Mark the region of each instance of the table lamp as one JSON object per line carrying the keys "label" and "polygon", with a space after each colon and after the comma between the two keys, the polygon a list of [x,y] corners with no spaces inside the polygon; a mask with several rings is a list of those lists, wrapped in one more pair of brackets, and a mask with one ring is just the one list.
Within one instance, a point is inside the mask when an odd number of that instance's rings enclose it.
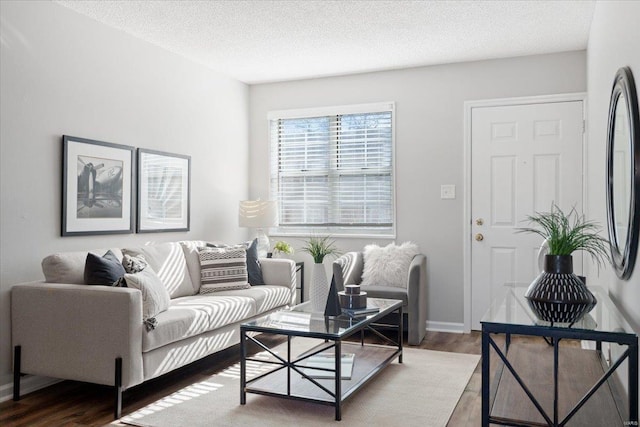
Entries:
{"label": "table lamp", "polygon": [[258,243],[257,247],[258,251],[258,257],[262,258],[266,257],[270,247],[268,238],[263,229],[278,226],[278,214],[277,201],[246,200],[239,203],[239,212],[238,219],[240,227],[255,228],[257,235]]}

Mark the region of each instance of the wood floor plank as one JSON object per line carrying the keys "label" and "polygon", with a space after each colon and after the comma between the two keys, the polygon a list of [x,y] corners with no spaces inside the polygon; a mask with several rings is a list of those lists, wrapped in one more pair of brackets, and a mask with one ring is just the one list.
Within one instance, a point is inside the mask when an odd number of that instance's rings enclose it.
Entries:
{"label": "wood floor plank", "polygon": [[[84,427],[91,426],[103,426],[113,421],[113,393],[110,387],[70,381],[64,381],[24,396],[19,402],[7,401],[0,404],[0,425],[13,427],[54,426]],[[191,384],[202,381],[221,369],[239,361],[239,350],[236,346],[128,390],[124,393],[123,414],[127,414],[135,411]],[[452,427],[476,427],[480,424],[481,404],[481,371],[479,363],[458,403],[448,425]],[[440,351],[473,354],[481,354],[481,334],[477,332],[465,334],[438,332],[427,332],[425,339],[418,348]],[[542,349],[547,345],[541,339],[528,337],[515,337],[512,342],[536,346],[537,350]],[[376,337],[367,335],[366,341],[370,343],[380,343]],[[577,342],[565,342],[564,347],[579,347]],[[495,370],[496,362],[492,356],[491,368]],[[500,337],[496,337],[497,343],[502,344]],[[277,338],[272,344],[278,344]]]}

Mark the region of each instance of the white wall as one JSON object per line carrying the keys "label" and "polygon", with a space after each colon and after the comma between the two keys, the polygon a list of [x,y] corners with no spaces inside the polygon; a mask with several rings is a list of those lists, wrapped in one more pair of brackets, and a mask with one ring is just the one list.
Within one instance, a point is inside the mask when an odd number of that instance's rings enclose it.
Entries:
{"label": "white wall", "polygon": [[[589,215],[606,225],[606,139],[609,99],[615,73],[620,67],[629,66],[634,76],[636,87],[640,87],[640,27],[637,22],[640,15],[640,2],[617,1],[597,2],[590,32],[587,60],[588,90],[588,156],[590,173],[588,177],[589,200],[588,201]],[[628,281],[620,281],[611,268],[600,271],[599,284],[608,287],[612,298],[627,315],[636,331],[640,334],[640,260],[637,260],[634,272]],[[595,269],[591,277],[597,276]]]}
{"label": "white wall", "polygon": [[[248,128],[248,90],[246,85],[222,76],[182,58],[50,2],[1,2],[0,111],[1,204],[0,313],[0,384],[10,383],[11,362],[9,310],[9,292],[13,283],[41,279],[40,260],[54,251],[79,250],[100,247],[141,245],[146,242],[201,238],[234,241],[245,237],[246,231],[237,228],[237,202],[247,196]],[[169,233],[60,238],[62,145],[61,138],[63,134],[183,154],[192,155],[191,231],[187,233]]]}
{"label": "white wall", "polygon": [[[250,86],[250,196],[267,197],[269,184],[267,112],[275,110],[388,101],[396,101],[397,242],[411,240],[419,244],[427,258],[429,296],[428,319],[432,322],[443,322],[461,325],[463,321],[463,129],[463,103],[472,100],[586,91],[585,51],[426,67],[348,76]],[[360,249],[370,240],[350,239],[337,242],[343,251]],[[440,200],[440,184],[456,184],[456,200]],[[300,239],[288,239],[299,249]]]}

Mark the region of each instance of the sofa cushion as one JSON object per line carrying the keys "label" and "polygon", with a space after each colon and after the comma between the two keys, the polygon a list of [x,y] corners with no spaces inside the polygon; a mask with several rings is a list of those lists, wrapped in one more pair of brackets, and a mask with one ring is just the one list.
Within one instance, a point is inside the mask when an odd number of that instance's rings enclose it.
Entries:
{"label": "sofa cushion", "polygon": [[156,316],[157,324],[155,329],[143,332],[143,353],[177,341],[220,328],[224,326],[238,322],[285,305],[289,302],[291,295],[290,290],[283,286],[274,286],[267,285],[248,289],[223,291],[210,294],[184,297],[171,300],[169,309]]}
{"label": "sofa cushion", "polygon": [[129,248],[123,249],[123,252],[132,256],[142,255],[160,279],[169,293],[171,298],[194,295],[194,290],[189,273],[187,269],[185,258],[181,245],[176,242],[170,242],[145,246],[137,248]]}
{"label": "sofa cushion", "polygon": [[396,245],[392,243],[384,247],[380,247],[374,244],[365,246],[363,258],[364,264],[361,284],[363,287],[374,286],[388,286],[402,288],[407,288],[409,267],[415,255],[419,254],[419,247],[415,244],[410,242],[406,242],[400,245]]}
{"label": "sofa cushion", "polygon": [[253,287],[248,289],[223,291],[218,292],[214,295],[227,296],[250,296],[255,302],[256,314],[264,313],[278,307],[284,306],[290,302],[291,298],[291,290],[284,286],[272,285],[263,285],[265,286]]}
{"label": "sofa cushion", "polygon": [[194,294],[199,293],[201,284],[200,261],[198,251],[198,247],[205,247],[208,243],[204,241],[192,240],[194,241],[183,241],[179,242],[183,250],[187,267],[194,289]]}
{"label": "sofa cushion", "polygon": [[147,320],[155,318],[160,313],[168,309],[170,304],[170,298],[168,292],[152,268],[147,266],[144,270],[136,273],[128,273],[123,275],[128,287],[140,290],[142,294],[143,310],[143,320],[147,324]]}
{"label": "sofa cushion", "polygon": [[107,248],[88,251],[66,252],[52,254],[44,258],[41,264],[43,273],[47,282],[52,283],[85,284],[84,275],[86,259],[89,252],[101,257],[109,250],[114,254],[119,261],[122,259],[123,255],[121,250],[117,248]]}
{"label": "sofa cushion", "polygon": [[125,269],[121,263],[112,251],[108,250],[102,257],[89,252],[87,255],[85,263],[84,280],[87,285],[95,285],[118,286],[120,280],[125,274]]}
{"label": "sofa cushion", "polygon": [[222,296],[215,294],[182,297],[171,300],[169,308],[156,316],[157,324],[155,329],[143,332],[142,351],[146,352],[162,346],[234,323],[255,315],[255,301],[250,296]]}
{"label": "sofa cushion", "polygon": [[226,290],[249,288],[246,261],[246,249],[242,246],[233,246],[235,247],[221,248],[207,247],[199,248],[199,253],[201,273],[201,281],[200,294],[204,294]]}

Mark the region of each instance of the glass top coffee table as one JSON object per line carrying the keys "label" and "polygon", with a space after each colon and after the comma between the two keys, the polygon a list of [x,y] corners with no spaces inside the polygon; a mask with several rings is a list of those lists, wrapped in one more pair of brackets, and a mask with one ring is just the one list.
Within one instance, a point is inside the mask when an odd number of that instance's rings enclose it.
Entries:
{"label": "glass top coffee table", "polygon": [[[308,302],[295,306],[290,309],[272,313],[243,324],[240,328],[241,366],[241,389],[240,404],[246,404],[246,394],[251,393],[317,403],[335,407],[335,420],[341,420],[342,403],[396,358],[402,364],[402,300],[368,298],[367,308],[378,308],[378,312],[352,317],[344,314],[333,317],[325,316],[321,313],[313,313]],[[278,348],[272,348],[260,341],[259,333],[286,336],[286,343]],[[247,380],[247,375],[247,362],[270,365],[274,368]],[[364,330],[371,331],[389,345],[363,343]],[[251,341],[264,350],[260,356],[247,356],[247,345]],[[397,313],[397,324],[382,324],[380,320],[392,313]],[[350,337],[360,332],[360,341],[345,341]],[[384,334],[390,329],[393,333],[393,339]]]}

